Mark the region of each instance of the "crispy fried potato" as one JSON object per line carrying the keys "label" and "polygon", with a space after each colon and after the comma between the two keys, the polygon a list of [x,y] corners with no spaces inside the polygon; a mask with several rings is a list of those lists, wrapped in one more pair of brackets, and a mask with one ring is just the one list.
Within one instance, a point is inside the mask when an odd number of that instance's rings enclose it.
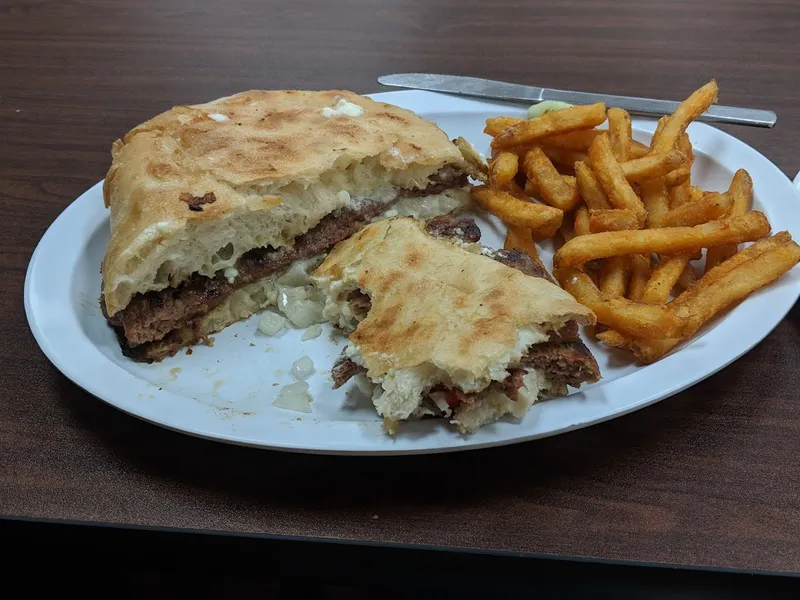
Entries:
{"label": "crispy fried potato", "polygon": [[565,109],[546,113],[539,117],[521,122],[503,130],[495,136],[492,147],[496,149],[502,149],[535,141],[545,137],[594,127],[603,123],[606,119],[604,102],[590,105],[569,107]]}
{"label": "crispy fried potato", "polygon": [[669,197],[667,189],[662,179],[655,179],[646,181],[640,183],[640,191],[642,196],[642,200],[647,212],[646,225],[649,228],[660,227],[662,217],[669,209]]}
{"label": "crispy fried potato", "polygon": [[670,305],[674,313],[692,325],[682,336],[658,340],[636,340],[631,345],[631,349],[638,360],[646,365],[661,358],[684,338],[691,336],[704,324],[719,312],[779,278],[800,263],[800,248],[785,231],[774,236],[761,241],[742,251],[724,263],[712,269],[694,285],[677,297]]}
{"label": "crispy fried potato", "polygon": [[650,154],[643,157],[629,160],[620,165],[623,171],[625,177],[630,183],[638,182],[663,176],[667,177],[677,169],[678,167],[686,162],[686,158],[684,154],[678,150],[673,150],[663,154]]}
{"label": "crispy fried potato", "polygon": [[671,171],[664,176],[664,181],[668,188],[674,188],[683,184],[689,181],[691,173],[690,167],[680,167]]}
{"label": "crispy fried potato", "polygon": [[639,338],[661,339],[680,336],[691,325],[683,318],[677,316],[665,306],[642,304],[622,298],[605,298],[597,288],[588,275],[574,268],[556,270],[556,276],[563,288],[595,313],[599,322],[627,335]]}
{"label": "crispy fried potato", "polygon": [[501,189],[507,186],[509,182],[513,181],[518,171],[519,165],[519,158],[516,154],[507,152],[500,152],[490,163],[489,178],[490,186]]}
{"label": "crispy fried potato", "polygon": [[488,180],[488,164],[484,157],[476,150],[472,144],[462,137],[459,137],[453,140],[454,145],[458,148],[465,160],[466,164],[466,169],[467,174],[475,179],[485,184]]}
{"label": "crispy fried potato", "polygon": [[707,195],[695,202],[689,202],[668,211],[661,218],[661,227],[689,227],[721,218],[728,214],[733,205],[733,198],[726,193],[722,194],[713,193]]}
{"label": "crispy fried potato", "polygon": [[575,171],[576,181],[579,193],[589,209],[610,209],[611,206],[605,193],[596,175],[586,163],[577,163],[574,165]]}
{"label": "crispy fried potato", "polygon": [[581,206],[575,211],[574,222],[574,236],[586,235],[591,233],[589,212],[585,206]]}
{"label": "crispy fried potato", "polygon": [[593,209],[589,209],[589,216],[591,233],[596,233],[608,231],[634,230],[639,229],[639,224],[637,216],[631,211],[626,209],[603,209],[599,210]]}
{"label": "crispy fried potato", "polygon": [[[728,193],[733,199],[733,205],[730,211],[730,216],[736,216],[744,214],[749,208],[752,197],[752,180],[749,175],[744,169],[740,169],[735,174],[729,187]],[[730,244],[709,249],[707,253],[705,270],[707,271],[728,259],[736,253],[738,248],[738,244]]]}
{"label": "crispy fried potato", "polygon": [[663,154],[673,149],[681,136],[686,130],[689,124],[716,102],[718,93],[718,87],[715,81],[711,81],[694,92],[686,99],[678,107],[668,118],[659,134],[655,136],[651,148],[651,154]]}
{"label": "crispy fried potato", "polygon": [[554,164],[573,167],[576,162],[590,163],[590,161],[587,153],[582,151],[578,151],[543,145],[540,147],[544,153]]}
{"label": "crispy fried potato", "polygon": [[608,298],[625,297],[627,290],[628,280],[630,276],[631,262],[629,256],[615,256],[602,261],[600,270],[599,281],[599,288],[602,294]]}
{"label": "crispy fried potato", "polygon": [[530,229],[534,231],[535,235],[543,237],[552,237],[561,225],[563,217],[563,211],[549,206],[532,202],[525,202],[504,191],[491,189],[485,186],[477,186],[472,189],[472,197],[476,204],[495,215],[508,224]]}
{"label": "crispy fried potato", "polygon": [[650,149],[650,147],[635,140],[632,140],[630,150],[630,159],[640,158],[648,154]]}
{"label": "crispy fried potato", "polygon": [[679,151],[680,151],[685,155],[687,162],[687,166],[690,167],[694,162],[695,158],[692,145],[688,135],[685,131],[678,139],[678,141],[676,145]]}
{"label": "crispy fried potato", "polygon": [[508,117],[494,117],[486,120],[486,124],[483,132],[493,137],[497,135],[506,128],[517,125],[523,121],[523,119]]}
{"label": "crispy fried potato", "polygon": [[653,252],[661,254],[673,254],[693,252],[701,249],[728,243],[738,243],[757,240],[768,234],[770,228],[769,223],[763,213],[753,211],[741,216],[707,223],[693,227],[660,228],[635,231],[622,231],[598,233],[577,237],[564,245],[555,253],[554,262],[556,268],[568,267],[582,264],[592,260],[612,256]]}
{"label": "crispy fried potato", "polygon": [[[523,167],[529,179],[535,186],[541,199],[548,204],[564,211],[572,210],[581,201],[577,189],[577,185],[564,177],[556,170],[552,163],[540,148],[536,147],[527,153],[523,162]],[[544,115],[554,114],[558,113],[547,113]]]}
{"label": "crispy fried potato", "polygon": [[673,288],[676,284],[684,269],[688,265],[691,255],[689,254],[681,254],[664,258],[653,271],[651,276],[647,283],[640,299],[641,302],[653,304],[661,304],[666,303]]}
{"label": "crispy fried potato", "polygon": [[567,150],[581,151],[586,152],[589,147],[599,133],[599,131],[594,129],[587,129],[585,130],[579,130],[568,133],[545,137],[539,140],[540,144],[547,147],[560,148]]}
{"label": "crispy fried potato", "polygon": [[623,163],[629,159],[632,139],[632,128],[630,114],[626,111],[619,108],[610,108],[607,112],[607,117],[609,125],[609,134],[611,147],[615,157],[619,163]]}
{"label": "crispy fried potato", "polygon": [[652,137],[648,153],[654,152],[654,147],[658,138],[660,137],[666,124],[668,121],[670,115],[665,115],[660,117],[658,121],[654,132]]}
{"label": "crispy fried potato", "polygon": [[573,219],[569,218],[568,214],[563,220],[561,227],[559,228],[559,232],[561,236],[564,244],[575,237],[574,228],[574,224]]}
{"label": "crispy fried potato", "polygon": [[670,209],[675,209],[691,202],[691,184],[688,178],[681,183],[673,187],[669,188],[669,205]]}
{"label": "crispy fried potato", "polygon": [[504,249],[518,249],[523,251],[533,258],[538,260],[539,256],[530,230],[525,228],[518,227],[511,225],[508,229],[504,244]]}
{"label": "crispy fried potato", "polygon": [[506,249],[517,249],[521,250],[527,254],[540,265],[543,270],[549,275],[548,271],[540,259],[537,248],[534,241],[531,230],[510,225],[505,238],[503,248]]}
{"label": "crispy fried potato", "polygon": [[696,186],[692,185],[690,188],[690,193],[691,201],[694,202],[699,200],[711,192],[706,192]]}
{"label": "crispy fried potato", "polygon": [[[685,290],[692,286],[697,280],[697,274],[691,262],[689,262],[684,268],[676,284],[676,288],[679,290]],[[693,255],[692,260],[696,259]]]}
{"label": "crispy fried potato", "polygon": [[645,222],[646,214],[644,206],[626,179],[620,165],[616,160],[611,149],[609,138],[606,133],[601,133],[595,140],[589,150],[589,156],[592,162],[593,169],[612,206],[616,208],[633,210],[641,224]]}
{"label": "crispy fried potato", "polygon": [[596,338],[602,342],[607,346],[624,350],[629,350],[631,344],[634,338],[632,338],[612,329],[603,331],[596,334]]}
{"label": "crispy fried potato", "polygon": [[639,254],[630,256],[631,264],[631,272],[628,287],[628,298],[633,301],[640,301],[651,275],[651,255],[649,254]]}

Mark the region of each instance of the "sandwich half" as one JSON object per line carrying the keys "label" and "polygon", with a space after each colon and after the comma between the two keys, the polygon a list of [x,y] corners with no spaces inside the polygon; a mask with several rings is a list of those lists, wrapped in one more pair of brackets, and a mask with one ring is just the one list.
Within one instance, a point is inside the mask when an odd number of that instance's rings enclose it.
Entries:
{"label": "sandwich half", "polygon": [[158,361],[265,307],[276,303],[300,327],[320,318],[322,303],[308,284],[308,272],[317,266],[329,249],[371,221],[395,215],[434,216],[460,210],[468,205],[468,173],[475,170],[440,128],[409,111],[343,91],[292,91],[250,91],[195,106],[178,106],[135,128],[112,146],[113,161],[104,183],[104,200],[111,213],[111,235],[102,267],[102,307],[107,319],[116,330],[124,353],[137,361]]}
{"label": "sandwich half", "polygon": [[311,277],[326,298],[324,316],[348,334],[348,344],[332,369],[333,387],[339,387],[355,375],[360,378],[359,387],[372,384],[372,400],[387,429],[393,433],[400,422],[428,416],[447,418],[465,434],[508,414],[521,419],[536,400],[549,396],[566,394],[569,387],[599,380],[598,363],[578,336],[578,323],[595,323],[594,314],[549,280],[543,267],[519,250],[490,250],[479,244],[480,230],[470,218],[439,217],[428,221],[399,217],[371,224],[335,248]]}

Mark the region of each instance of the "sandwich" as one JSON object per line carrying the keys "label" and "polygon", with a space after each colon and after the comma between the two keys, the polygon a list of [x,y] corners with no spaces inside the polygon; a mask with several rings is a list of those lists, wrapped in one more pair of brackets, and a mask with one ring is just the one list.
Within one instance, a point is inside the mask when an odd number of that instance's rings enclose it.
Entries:
{"label": "sandwich", "polygon": [[323,316],[346,333],[349,341],[330,373],[336,389],[355,376],[360,389],[371,388],[372,402],[390,434],[395,432],[400,422],[426,417],[448,418],[464,434],[508,415],[521,419],[533,403],[545,397],[567,394],[569,388],[600,379],[598,364],[579,336],[578,324],[595,324],[595,314],[549,280],[542,265],[520,250],[492,250],[479,244],[481,232],[472,219],[447,216],[424,221],[408,217],[398,217],[368,225],[352,237],[338,244],[310,278],[326,298]]}
{"label": "sandwich", "polygon": [[116,331],[124,354],[138,361],[158,361],[189,345],[208,340],[209,335],[270,305],[277,305],[300,327],[319,319],[323,304],[308,284],[308,273],[321,262],[328,250],[369,222],[396,215],[428,217],[460,211],[469,204],[469,174],[486,166],[469,162],[441,129],[411,112],[345,91],[291,91],[248,91],[205,104],[176,107],[140,125],[112,145],[112,162],[103,187],[105,206],[110,209],[111,236],[102,265],[101,307]]}

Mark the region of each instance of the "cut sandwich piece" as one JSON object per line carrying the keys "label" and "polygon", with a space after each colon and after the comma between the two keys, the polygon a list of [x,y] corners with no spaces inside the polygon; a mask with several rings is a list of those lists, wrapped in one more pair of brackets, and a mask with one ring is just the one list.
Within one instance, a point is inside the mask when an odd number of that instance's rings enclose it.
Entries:
{"label": "cut sandwich piece", "polygon": [[438,127],[411,112],[345,91],[250,91],[201,105],[176,107],[133,129],[112,147],[113,162],[104,184],[105,203],[111,210],[111,237],[102,267],[103,285],[101,302],[106,317],[116,329],[124,352],[136,360],[157,361],[271,304],[278,304],[297,325],[320,318],[322,299],[308,284],[308,272],[317,266],[330,248],[373,220],[398,215],[429,217],[460,210],[468,206],[468,173],[475,172],[474,156],[469,161]]}
{"label": "cut sandwich piece", "polygon": [[426,222],[411,218],[395,218],[371,224],[349,239],[338,244],[310,278],[326,297],[324,317],[348,333],[349,343],[332,369],[333,386],[338,388],[355,375],[374,384],[372,400],[390,433],[402,421],[427,416],[448,417],[465,434],[509,414],[521,418],[538,398],[567,393],[569,387],[599,380],[598,364],[578,336],[578,323],[595,323],[595,315],[548,279],[542,267],[521,250],[491,250],[479,245],[480,231],[470,218],[439,217]]}

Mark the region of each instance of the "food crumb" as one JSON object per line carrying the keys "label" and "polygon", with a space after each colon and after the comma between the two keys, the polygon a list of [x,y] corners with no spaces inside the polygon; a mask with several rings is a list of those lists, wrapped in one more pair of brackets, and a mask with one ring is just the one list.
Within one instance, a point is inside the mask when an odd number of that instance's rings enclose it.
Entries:
{"label": "food crumb", "polygon": [[276,382],[271,385],[274,387],[280,385],[278,382]]}
{"label": "food crumb", "polygon": [[248,345],[251,347],[255,347],[255,344],[251,343]]}
{"label": "food crumb", "polygon": [[375,520],[379,519],[379,516],[378,515],[374,515],[373,514],[372,519]]}
{"label": "food crumb", "polygon": [[187,348],[186,353],[186,355],[192,355],[193,353],[193,352],[192,348]]}

